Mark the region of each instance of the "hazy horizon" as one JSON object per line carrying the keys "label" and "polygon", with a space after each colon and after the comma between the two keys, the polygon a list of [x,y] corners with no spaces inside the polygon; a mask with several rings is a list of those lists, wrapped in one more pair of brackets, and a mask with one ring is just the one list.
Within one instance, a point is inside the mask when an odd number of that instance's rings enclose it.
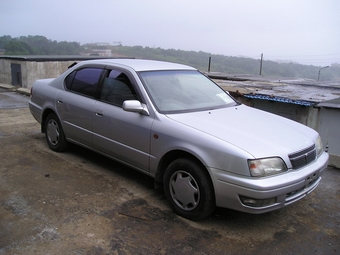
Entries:
{"label": "hazy horizon", "polygon": [[340,1],[334,0],[321,1],[317,0],[279,0],[275,1],[259,0],[252,1],[214,0],[208,2],[201,0],[190,0],[184,1],[176,0],[164,2],[157,0],[98,0],[94,2],[90,0],[76,1],[33,0],[29,1],[13,0],[9,1],[0,0],[0,36],[7,35],[14,37],[33,35],[41,35],[51,40],[62,41],[75,41],[81,43],[107,42],[113,44],[121,43],[125,46],[141,46],[145,47],[181,50],[198,51],[227,56],[239,56],[260,59],[263,52],[264,60],[278,60],[295,62],[306,65],[326,66],[335,63],[340,63],[340,28],[340,16],[338,12],[340,8]]}

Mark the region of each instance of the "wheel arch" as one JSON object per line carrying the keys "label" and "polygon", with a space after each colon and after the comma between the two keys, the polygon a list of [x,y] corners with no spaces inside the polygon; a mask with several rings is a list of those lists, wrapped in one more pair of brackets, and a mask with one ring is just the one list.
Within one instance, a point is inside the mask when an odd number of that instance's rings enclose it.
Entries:
{"label": "wheel arch", "polygon": [[157,169],[157,172],[155,176],[155,187],[158,188],[162,187],[164,174],[166,170],[170,163],[179,158],[186,158],[191,160],[195,162],[201,166],[207,173],[213,186],[213,182],[211,176],[209,172],[203,163],[197,157],[190,153],[182,150],[175,150],[167,152],[164,156],[163,156],[159,162]]}
{"label": "wheel arch", "polygon": [[46,108],[48,109],[45,109],[42,115],[41,126],[41,132],[44,133],[46,132],[45,128],[45,124],[47,116],[52,113],[56,114],[58,116],[55,111],[50,108]]}

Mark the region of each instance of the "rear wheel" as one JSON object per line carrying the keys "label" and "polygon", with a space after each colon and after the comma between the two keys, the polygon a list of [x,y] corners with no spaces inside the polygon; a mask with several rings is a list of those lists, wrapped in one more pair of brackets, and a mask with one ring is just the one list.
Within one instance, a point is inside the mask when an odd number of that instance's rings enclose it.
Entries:
{"label": "rear wheel", "polygon": [[205,169],[199,164],[187,158],[180,158],[171,163],[166,170],[163,181],[163,185],[166,197],[170,202],[175,212],[181,216],[193,220],[200,220],[210,215],[215,210],[215,198],[213,186],[209,175]]}
{"label": "rear wheel", "polygon": [[58,118],[54,113],[50,113],[47,117],[45,123],[45,134],[46,140],[51,150],[59,152],[65,151],[66,150],[68,146],[68,142],[66,140],[62,127]]}

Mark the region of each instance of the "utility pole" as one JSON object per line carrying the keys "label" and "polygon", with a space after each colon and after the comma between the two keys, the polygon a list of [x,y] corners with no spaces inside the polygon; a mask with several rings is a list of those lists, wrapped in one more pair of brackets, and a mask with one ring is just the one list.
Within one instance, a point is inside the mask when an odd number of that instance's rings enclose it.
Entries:
{"label": "utility pole", "polygon": [[330,66],[324,66],[326,67],[322,67],[318,72],[318,80],[317,78],[318,82],[320,77],[320,72],[321,70],[329,67]]}
{"label": "utility pole", "polygon": [[260,68],[260,77],[262,74],[262,68],[263,56],[263,52],[261,55]]}
{"label": "utility pole", "polygon": [[211,64],[211,57],[209,57],[208,71],[209,72],[210,72]]}

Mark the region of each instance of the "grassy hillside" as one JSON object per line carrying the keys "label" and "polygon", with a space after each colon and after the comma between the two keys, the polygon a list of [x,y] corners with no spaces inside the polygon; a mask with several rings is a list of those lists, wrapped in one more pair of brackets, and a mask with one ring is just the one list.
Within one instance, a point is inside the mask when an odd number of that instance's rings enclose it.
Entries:
{"label": "grassy hillside", "polygon": [[[233,57],[221,55],[210,54],[202,51],[198,52],[169,49],[154,48],[138,46],[131,47],[127,46],[115,46],[110,48],[114,56],[122,56],[148,59],[161,60],[185,64],[192,66],[202,71],[208,71],[209,57],[211,57],[211,63],[210,72],[219,72],[231,74],[242,74],[259,75],[260,71],[260,59],[256,60],[251,58]],[[262,76],[273,76],[299,78],[314,79],[318,79],[318,72],[321,67],[309,65],[303,65],[295,63],[279,63],[272,61],[264,60],[262,67]],[[326,69],[323,69],[320,76],[320,80],[331,81],[340,80],[340,66],[332,66]]]}
{"label": "grassy hillside", "polygon": [[[23,36],[16,38],[9,36],[2,36],[0,39],[0,50],[6,55],[69,55],[94,54],[100,50],[111,50],[113,56],[120,57],[129,57],[169,61],[190,65],[202,71],[208,71],[209,59],[211,56],[211,63],[210,72],[220,72],[230,74],[240,74],[259,75],[260,71],[260,59],[256,59],[241,57],[235,57],[212,54],[200,51],[200,52],[169,49],[154,48],[138,46],[119,46],[91,44],[80,45],[78,42],[59,42],[50,40],[43,36]],[[319,71],[321,67],[304,65],[293,63],[280,63],[264,60],[262,67],[262,76],[274,76],[296,78],[317,79]],[[322,70],[320,77],[320,81],[340,81],[340,66],[333,65],[328,68]]]}

